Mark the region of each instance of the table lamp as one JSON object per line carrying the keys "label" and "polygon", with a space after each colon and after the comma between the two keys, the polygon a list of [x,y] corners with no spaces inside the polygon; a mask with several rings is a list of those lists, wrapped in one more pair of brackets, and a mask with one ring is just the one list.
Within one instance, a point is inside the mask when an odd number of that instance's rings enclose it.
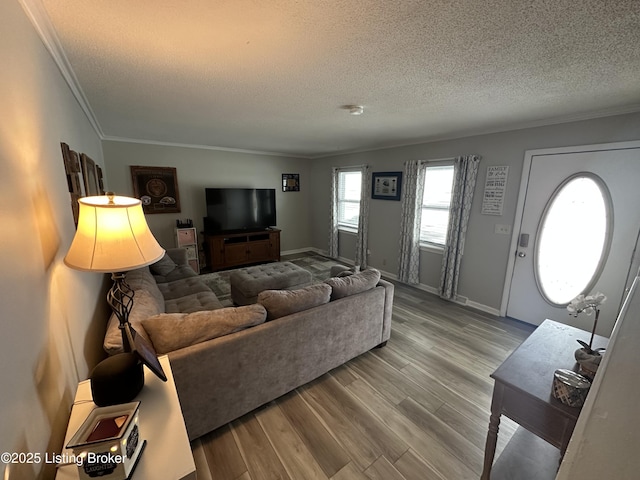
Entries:
{"label": "table lamp", "polygon": [[158,243],[149,229],[145,219],[140,200],[133,198],[117,196],[110,192],[103,196],[84,197],[78,200],[80,206],[77,230],[71,246],[64,259],[64,263],[71,268],[84,271],[111,273],[113,284],[107,295],[107,300],[118,320],[121,332],[124,352],[135,352],[140,358],[157,376],[166,381],[166,377],[151,345],[133,329],[128,319],[134,302],[134,292],[125,280],[125,272],[154,263],[164,257],[165,251]]}

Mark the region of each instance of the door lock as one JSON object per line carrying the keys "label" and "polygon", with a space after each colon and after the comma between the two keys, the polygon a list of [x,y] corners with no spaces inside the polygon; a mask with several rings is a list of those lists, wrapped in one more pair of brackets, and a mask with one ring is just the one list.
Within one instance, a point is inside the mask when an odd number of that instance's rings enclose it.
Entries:
{"label": "door lock", "polygon": [[526,257],[526,253],[521,251],[517,253],[518,257],[522,258]]}

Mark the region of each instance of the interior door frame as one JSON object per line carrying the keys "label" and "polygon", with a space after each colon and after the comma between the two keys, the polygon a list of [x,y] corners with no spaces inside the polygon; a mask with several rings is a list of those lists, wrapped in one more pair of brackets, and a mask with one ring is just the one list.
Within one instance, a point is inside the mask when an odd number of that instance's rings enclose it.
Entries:
{"label": "interior door frame", "polygon": [[522,173],[516,209],[516,214],[513,225],[512,234],[509,250],[509,254],[499,315],[505,317],[507,309],[512,282],[515,268],[516,254],[522,223],[531,167],[533,160],[536,156],[592,152],[614,150],[620,150],[640,148],[640,140],[636,141],[631,141],[575,146],[549,148],[530,150],[525,150]]}

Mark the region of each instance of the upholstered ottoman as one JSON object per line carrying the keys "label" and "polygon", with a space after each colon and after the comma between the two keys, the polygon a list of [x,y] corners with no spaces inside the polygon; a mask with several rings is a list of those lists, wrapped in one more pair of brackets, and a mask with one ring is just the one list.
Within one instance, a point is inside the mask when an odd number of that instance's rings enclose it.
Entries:
{"label": "upholstered ottoman", "polygon": [[312,280],[311,273],[296,265],[290,262],[275,262],[236,270],[231,272],[230,277],[230,283],[231,297],[235,305],[248,305],[256,302],[258,294],[265,290],[291,290],[304,287],[310,285]]}

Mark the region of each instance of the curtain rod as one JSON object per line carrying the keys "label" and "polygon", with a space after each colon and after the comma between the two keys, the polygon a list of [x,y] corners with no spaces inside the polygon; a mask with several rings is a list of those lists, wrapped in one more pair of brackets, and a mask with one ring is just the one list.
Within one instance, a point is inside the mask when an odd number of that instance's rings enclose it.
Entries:
{"label": "curtain rod", "polygon": [[354,165],[338,167],[339,166],[334,166],[331,168],[336,169],[356,169],[370,166],[367,164],[363,164],[361,165]]}
{"label": "curtain rod", "polygon": [[422,160],[419,161],[427,163],[435,162],[454,161],[454,160],[459,157],[448,157],[444,158],[432,159]]}

